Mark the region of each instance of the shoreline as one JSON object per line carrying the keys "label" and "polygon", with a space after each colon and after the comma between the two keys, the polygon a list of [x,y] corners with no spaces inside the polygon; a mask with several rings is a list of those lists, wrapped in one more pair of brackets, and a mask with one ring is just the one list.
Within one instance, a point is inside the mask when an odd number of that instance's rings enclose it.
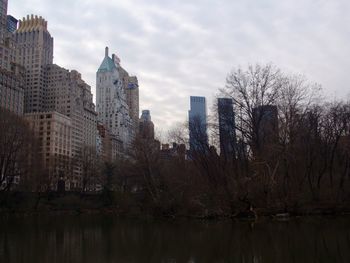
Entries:
{"label": "shoreline", "polygon": [[194,220],[215,221],[228,220],[254,221],[260,219],[275,219],[278,221],[287,221],[290,219],[304,217],[327,217],[350,216],[350,209],[341,210],[337,209],[329,210],[331,209],[317,209],[306,211],[297,211],[281,213],[277,213],[272,211],[265,211],[268,209],[257,209],[256,217],[250,216],[243,216],[238,213],[234,215],[186,215],[182,214],[174,215],[155,215],[144,213],[137,213],[139,214],[122,212],[116,208],[83,209],[68,209],[46,210],[9,210],[0,208],[0,219],[11,217],[21,218],[43,216],[87,216],[93,216],[97,215],[102,216],[115,216],[116,218],[133,219],[154,219],[167,221],[168,220],[181,220],[183,219]]}

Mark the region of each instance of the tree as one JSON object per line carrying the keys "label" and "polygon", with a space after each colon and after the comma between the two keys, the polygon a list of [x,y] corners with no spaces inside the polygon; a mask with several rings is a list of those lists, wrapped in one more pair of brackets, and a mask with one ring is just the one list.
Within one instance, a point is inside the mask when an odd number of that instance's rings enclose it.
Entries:
{"label": "tree", "polygon": [[6,191],[11,190],[14,186],[18,184],[21,179],[21,176],[24,176],[30,164],[28,157],[32,154],[31,152],[34,148],[34,142],[32,134],[26,122],[18,116],[4,109],[0,108],[0,184],[0,191]]}
{"label": "tree", "polygon": [[81,161],[82,173],[82,190],[83,192],[90,191],[95,191],[96,187],[99,182],[98,173],[98,169],[96,149],[94,147],[90,146],[84,145],[82,151]]}

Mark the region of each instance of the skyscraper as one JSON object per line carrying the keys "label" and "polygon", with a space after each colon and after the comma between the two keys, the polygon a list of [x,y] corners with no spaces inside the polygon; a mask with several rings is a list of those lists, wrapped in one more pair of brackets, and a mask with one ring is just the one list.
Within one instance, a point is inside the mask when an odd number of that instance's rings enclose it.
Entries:
{"label": "skyscraper", "polygon": [[135,129],[137,129],[139,114],[139,87],[138,80],[136,76],[130,76],[127,83],[126,92],[127,101],[129,108],[130,112],[130,116],[132,119],[134,123],[135,127]]}
{"label": "skyscraper", "polygon": [[208,143],[207,128],[207,119],[206,102],[205,97],[191,96],[190,99],[189,122],[189,135],[190,151],[200,151],[202,152],[207,150]]}
{"label": "skyscraper", "polygon": [[8,1],[6,0],[0,0],[0,43],[2,44],[6,34],[7,28],[7,13]]}
{"label": "skyscraper", "polygon": [[[25,67],[25,75],[26,81],[25,90],[24,109],[28,122],[34,122],[40,116],[65,116],[65,119],[69,120],[69,132],[65,132],[64,129],[57,129],[53,135],[56,147],[47,149],[47,151],[42,153],[44,158],[64,154],[74,161],[70,162],[70,169],[66,169],[63,176],[66,190],[81,189],[83,185],[82,163],[84,151],[87,148],[96,149],[97,125],[97,117],[91,91],[91,87],[82,80],[80,73],[75,70],[70,71],[57,65],[53,64],[53,39],[47,29],[47,22],[41,17],[31,15],[19,22],[19,26],[14,35],[16,40],[17,48],[17,54],[16,59],[18,63]],[[63,144],[60,137],[64,138],[69,141],[70,150],[65,152],[57,147],[57,143]],[[38,137],[42,144],[45,142],[44,137]],[[58,166],[63,165],[58,158],[56,163]],[[49,165],[50,162],[46,162],[45,166]]]}
{"label": "skyscraper", "polygon": [[26,79],[24,103],[24,112],[41,112],[43,109],[47,88],[47,84],[45,80],[45,66],[53,63],[53,39],[47,29],[47,22],[41,17],[31,15],[19,22],[19,26],[15,34],[17,49],[16,59],[18,63],[26,68]]}
{"label": "skyscraper", "polygon": [[10,15],[7,15],[7,28],[8,32],[13,33],[17,30],[18,20],[14,17]]}
{"label": "skyscraper", "polygon": [[143,110],[142,113],[139,123],[139,133],[141,137],[141,138],[146,139],[154,140],[154,125],[151,119],[150,111],[148,110]]}
{"label": "skyscraper", "polygon": [[1,0],[0,3],[0,106],[20,115],[23,114],[24,90],[25,73],[25,69],[17,64],[15,62],[16,47],[13,34],[7,30],[7,1]]}
{"label": "skyscraper", "polygon": [[108,53],[108,47],[105,48],[105,56],[96,74],[96,100],[98,116],[98,119],[112,135],[115,135],[119,141],[123,143],[121,155],[122,154],[127,151],[130,147],[135,134],[133,123],[130,113],[130,109],[127,100],[125,85],[125,74],[121,74],[122,71],[119,64],[120,60],[113,54],[111,59]]}
{"label": "skyscraper", "polygon": [[220,148],[220,155],[226,158],[233,158],[235,155],[236,142],[235,121],[235,115],[233,109],[233,104],[232,99],[228,98],[218,98],[218,104],[219,126]]}
{"label": "skyscraper", "polygon": [[66,189],[78,189],[82,187],[82,179],[81,164],[85,148],[86,149],[96,149],[97,125],[97,114],[95,111],[95,106],[92,98],[91,87],[82,80],[80,73],[75,70],[70,71],[55,64],[45,66],[45,77],[47,84],[45,102],[42,107],[44,111],[56,111],[70,118],[72,127],[71,152],[71,156],[75,161],[72,166],[72,170],[73,172],[69,181],[66,181]]}
{"label": "skyscraper", "polygon": [[[34,112],[25,114],[25,118],[28,122],[32,130],[34,135],[40,142],[39,154],[40,154],[45,170],[47,177],[47,185],[50,189],[57,190],[59,180],[64,181],[66,190],[75,189],[72,185],[76,178],[72,178],[71,170],[72,136],[72,128],[71,119],[68,117],[55,111],[51,112]],[[44,185],[42,185],[43,189],[41,190],[47,190]]]}

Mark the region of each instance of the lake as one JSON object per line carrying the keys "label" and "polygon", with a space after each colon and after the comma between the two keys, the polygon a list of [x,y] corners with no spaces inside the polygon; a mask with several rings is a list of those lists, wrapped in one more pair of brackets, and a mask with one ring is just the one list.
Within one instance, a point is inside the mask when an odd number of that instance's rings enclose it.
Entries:
{"label": "lake", "polygon": [[0,263],[38,263],[42,262],[55,263],[67,262],[78,263],[110,263],[114,262],[127,263],[141,262],[188,263],[240,262],[244,263],[277,262],[281,263],[296,262],[350,262],[350,217],[336,217],[332,218],[310,217],[295,218],[283,222],[270,219],[261,219],[256,222],[236,221],[155,220],[117,219],[111,216],[81,215],[83,216],[47,216],[40,218],[13,218],[0,220]]}

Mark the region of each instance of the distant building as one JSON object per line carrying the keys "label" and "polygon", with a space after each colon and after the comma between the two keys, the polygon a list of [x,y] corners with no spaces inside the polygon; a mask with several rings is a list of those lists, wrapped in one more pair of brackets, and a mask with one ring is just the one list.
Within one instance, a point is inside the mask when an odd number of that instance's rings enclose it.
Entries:
{"label": "distant building", "polygon": [[82,168],[81,166],[84,150],[88,148],[92,149],[96,149],[97,123],[97,114],[95,111],[95,105],[94,105],[90,86],[81,78],[81,74],[75,70],[70,71],[55,64],[45,66],[46,91],[44,103],[41,107],[44,111],[56,111],[67,116],[71,119],[72,131],[72,149],[71,156],[76,161],[73,165],[73,172],[72,177],[76,183],[75,187],[80,188],[82,185]]}
{"label": "distant building", "polygon": [[150,111],[148,110],[143,110],[139,122],[139,133],[141,137],[141,138],[146,139],[154,140],[155,135],[154,134],[154,125],[151,119]]}
{"label": "distant building", "polygon": [[13,63],[13,70],[9,71],[5,69],[0,69],[0,107],[4,108],[19,115],[22,115],[24,110],[24,86],[25,72],[24,68],[17,65]]}
{"label": "distant building", "polygon": [[12,16],[11,15],[7,15],[7,28],[8,32],[13,33],[17,30],[18,20]]}
{"label": "distant building", "polygon": [[139,87],[138,80],[136,76],[129,76],[128,79],[126,90],[127,103],[129,107],[130,112],[130,116],[134,122],[135,130],[137,129],[139,113]]}
{"label": "distant building", "polygon": [[218,98],[218,108],[219,126],[220,148],[220,155],[226,158],[231,158],[235,157],[236,153],[236,141],[235,120],[235,116],[233,108],[233,104],[232,99],[228,98]]}
{"label": "distant building", "polygon": [[31,15],[19,21],[19,26],[15,33],[15,38],[17,47],[16,62],[26,68],[26,80],[24,102],[24,113],[35,112],[39,112],[44,111],[45,98],[45,94],[47,87],[47,83],[45,77],[45,66],[53,63],[53,39],[47,29],[47,22],[41,17]]}
{"label": "distant building", "polygon": [[[109,132],[105,128],[103,124],[99,123],[97,125],[98,132],[98,136],[97,137],[99,142],[97,145],[97,152],[98,158],[104,162],[112,162],[116,160],[117,155],[116,153],[117,151],[115,143],[113,143],[114,139]],[[115,147],[115,149],[112,148]]]}
{"label": "distant building", "polygon": [[6,0],[0,0],[0,42],[2,45],[2,41],[5,39],[7,28],[7,15],[8,1]]}
{"label": "distant building", "polygon": [[71,156],[72,150],[72,124],[70,118],[57,112],[53,111],[54,112],[29,113],[25,114],[25,118],[29,123],[35,137],[38,138],[40,147],[39,150],[39,154],[42,158],[42,161],[45,168],[45,179],[44,181],[50,189],[57,190],[59,182],[63,182],[65,191],[66,190],[76,189],[79,182],[76,178],[72,178],[72,173],[71,168],[72,160]]}
{"label": "distant building", "polygon": [[206,150],[208,145],[207,126],[207,119],[206,102],[205,97],[191,96],[190,99],[189,122],[189,137],[190,151],[201,151]]}
{"label": "distant building", "polygon": [[170,144],[162,144],[162,146],[160,152],[160,159],[163,160],[171,160],[175,158],[178,158],[183,160],[187,159],[186,154],[186,148],[185,144],[181,144],[173,143],[171,148],[169,145]]}
{"label": "distant building", "polygon": [[96,74],[96,100],[98,116],[98,120],[103,124],[108,131],[115,136],[118,142],[122,142],[122,150],[123,154],[129,150],[135,134],[134,120],[131,117],[125,87],[127,86],[125,83],[126,74],[121,74],[122,70],[119,64],[120,60],[113,54],[111,59],[108,53],[108,47],[105,48],[105,56]]}
{"label": "distant building", "polygon": [[25,73],[25,68],[20,66],[16,62],[16,45],[14,35],[7,30],[7,23],[8,19],[7,12],[7,1],[1,0],[0,3],[0,107],[7,109],[19,115],[22,115],[24,110],[24,95]]}

